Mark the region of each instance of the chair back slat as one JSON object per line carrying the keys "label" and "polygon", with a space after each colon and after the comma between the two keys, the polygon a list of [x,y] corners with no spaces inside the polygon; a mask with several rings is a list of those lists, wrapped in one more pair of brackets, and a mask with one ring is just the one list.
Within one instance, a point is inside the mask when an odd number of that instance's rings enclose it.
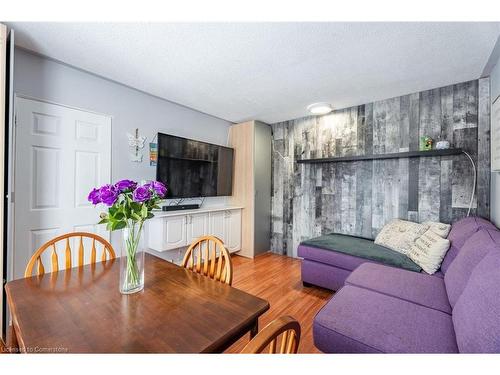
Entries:
{"label": "chair back slat", "polygon": [[221,275],[219,280],[224,280],[226,278],[226,274],[227,270],[226,267],[223,266],[222,269]]}
{"label": "chair back slat", "polygon": [[[182,264],[182,266],[194,272],[221,282],[231,285],[232,281],[232,264],[229,252],[225,247],[222,241],[216,237],[212,236],[204,236],[199,238],[189,246],[185,254]],[[217,250],[219,250],[219,254],[217,254]]]}
{"label": "chair back slat", "polygon": [[80,236],[80,240],[78,254],[78,267],[83,266],[84,262],[84,251],[83,240],[83,236]]}
{"label": "chair back slat", "polygon": [[107,245],[103,245],[103,251],[101,257],[101,261],[104,262],[108,259],[107,258],[106,256],[108,252],[110,255],[109,259],[113,259],[115,257],[113,248],[111,247],[107,248],[109,247]]}
{"label": "chair back slat", "polygon": [[37,275],[43,275],[44,273],[44,267],[40,256],[38,256],[37,259],[38,266],[37,271]]}
{"label": "chair back slat", "polygon": [[203,249],[204,256],[203,257],[204,260],[203,265],[203,274],[204,276],[208,276],[209,274],[209,265],[210,261],[209,256],[209,246],[210,244],[207,240]]}
{"label": "chair back slat", "polygon": [[286,331],[282,333],[281,343],[280,348],[280,354],[284,354],[286,351],[287,344],[288,340],[288,331]]}
{"label": "chair back slat", "polygon": [[217,259],[217,268],[216,273],[214,277],[214,279],[219,280],[221,280],[222,268],[223,259],[220,255]]}
{"label": "chair back slat", "polygon": [[277,340],[275,339],[273,340],[272,340],[269,346],[269,353],[271,354],[275,354],[276,352],[276,342]]}
{"label": "chair back slat", "polygon": [[102,244],[102,261],[106,261],[107,258],[111,259],[115,258],[115,253],[110,243],[103,238],[93,233],[79,232],[72,232],[56,237],[42,245],[32,256],[27,265],[25,272],[25,277],[31,277],[36,264],[37,266],[37,275],[42,275],[45,273],[45,269],[43,265],[41,256],[46,250],[51,248],[51,255],[50,255],[52,267],[51,272],[56,272],[60,269],[59,265],[57,251],[57,243],[65,240],[65,244],[64,257],[65,255],[64,270],[72,267],[72,252],[70,244],[70,238],[76,237],[80,237],[78,255],[78,266],[84,266],[84,247],[83,238],[88,238],[92,239],[92,249],[90,255],[90,263],[93,264],[96,260],[96,250],[95,243],[96,241]]}
{"label": "chair back slat", "polygon": [[216,244],[213,242],[209,242],[210,252],[209,260],[210,262],[210,271],[209,276],[210,278],[214,278],[215,272],[215,268],[217,259],[216,254]]}
{"label": "chair back slat", "polygon": [[284,316],[275,320],[262,329],[243,349],[241,353],[253,354],[262,353],[267,348],[269,348],[267,353],[274,354],[278,352],[278,341],[280,338],[279,345],[279,354],[293,354],[297,353],[300,340],[301,329],[299,324],[296,320],[289,316]]}
{"label": "chair back slat", "polygon": [[203,241],[199,243],[197,247],[196,258],[196,272],[199,273],[200,273],[201,269],[201,261],[202,259],[201,254],[201,250],[203,243]]}
{"label": "chair back slat", "polygon": [[52,267],[52,272],[57,272],[59,269],[57,252],[56,251],[56,247],[54,243],[52,246],[52,253],[51,257]]}
{"label": "chair back slat", "polygon": [[[95,239],[92,240],[91,256],[90,263],[92,264],[96,263],[96,252]],[[105,256],[106,251],[104,249],[103,253]]]}
{"label": "chair back slat", "polygon": [[291,330],[287,332],[289,333],[288,344],[285,351],[287,353],[292,353],[294,349],[294,345],[296,345],[295,335],[295,331]]}
{"label": "chair back slat", "polygon": [[69,239],[69,237],[67,238],[66,239],[65,257],[66,263],[66,269],[71,268],[72,266],[72,256],[70,244]]}

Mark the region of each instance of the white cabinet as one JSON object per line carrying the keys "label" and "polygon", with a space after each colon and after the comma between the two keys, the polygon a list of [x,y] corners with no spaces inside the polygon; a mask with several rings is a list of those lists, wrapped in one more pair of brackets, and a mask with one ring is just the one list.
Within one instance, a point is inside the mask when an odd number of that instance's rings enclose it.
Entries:
{"label": "white cabinet", "polygon": [[241,248],[241,210],[226,210],[217,212],[210,213],[210,217],[209,234],[217,237],[223,241],[227,249],[231,252],[239,251]]}
{"label": "white cabinet", "polygon": [[209,215],[210,219],[209,220],[209,234],[218,238],[224,242],[227,236],[227,227],[225,223],[225,215],[226,215],[225,211],[220,211],[216,212],[211,212]]}
{"label": "white cabinet", "polygon": [[163,241],[165,250],[176,249],[182,246],[186,246],[187,242],[186,233],[186,216],[171,216],[173,217],[168,217],[163,220],[165,229],[164,230]]}
{"label": "white cabinet", "polygon": [[186,228],[186,216],[175,216],[173,217],[168,217],[164,219],[165,227],[165,238],[164,236],[166,250],[173,249],[187,245]]}
{"label": "white cabinet", "polygon": [[165,251],[178,248],[187,245],[186,226],[186,216],[173,216],[171,217],[155,218],[148,221],[148,244],[150,248],[159,251]]}
{"label": "white cabinet", "polygon": [[188,245],[198,238],[204,236],[208,234],[208,221],[209,213],[202,213],[200,214],[191,214],[186,216],[187,222],[187,245]]}
{"label": "white cabinet", "polygon": [[232,210],[227,212],[225,219],[225,225],[227,226],[226,233],[226,237],[224,242],[229,251],[232,252],[239,251],[241,248],[241,210]]}
{"label": "white cabinet", "polygon": [[241,208],[237,207],[230,207],[226,208],[216,208],[193,211],[188,211],[184,213],[179,212],[157,213],[155,217],[148,222],[148,245],[151,249],[162,252],[187,246],[200,237],[206,235],[212,235],[221,239],[230,252],[235,252],[241,250]]}

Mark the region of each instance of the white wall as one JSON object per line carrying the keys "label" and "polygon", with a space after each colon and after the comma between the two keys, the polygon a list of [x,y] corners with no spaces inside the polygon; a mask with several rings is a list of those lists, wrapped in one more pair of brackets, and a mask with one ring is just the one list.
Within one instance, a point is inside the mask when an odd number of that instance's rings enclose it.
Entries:
{"label": "white wall", "polygon": [[135,128],[139,128],[140,134],[147,136],[148,143],[157,131],[223,145],[227,145],[228,129],[231,123],[147,94],[51,60],[30,53],[24,50],[16,49],[15,53],[14,88],[15,93],[51,101],[112,116],[112,179],[117,180],[125,178],[137,180],[155,178],[155,167],[149,166],[149,156],[147,147],[144,148],[144,161],[140,163],[129,162],[129,149],[125,132],[133,133]]}
{"label": "white wall", "polygon": [[[494,224],[498,227],[500,227],[500,172],[492,172],[491,177],[491,194],[490,198],[491,206],[491,219]],[[500,94],[500,58],[497,63],[493,69],[490,75],[490,79],[491,99],[492,103]]]}
{"label": "white wall", "polygon": [[[155,178],[156,168],[149,165],[149,151],[147,145],[143,150],[143,163],[129,162],[130,149],[128,146],[126,132],[133,133],[135,128],[139,128],[140,135],[147,136],[147,144],[158,131],[166,133],[223,145],[227,144],[229,127],[231,123],[147,94],[52,60],[15,48],[14,93],[113,116],[112,117],[112,182],[125,178],[141,181]],[[217,205],[226,203],[226,197],[208,198],[203,205]],[[113,246],[119,246],[119,241],[117,235],[112,235]]]}

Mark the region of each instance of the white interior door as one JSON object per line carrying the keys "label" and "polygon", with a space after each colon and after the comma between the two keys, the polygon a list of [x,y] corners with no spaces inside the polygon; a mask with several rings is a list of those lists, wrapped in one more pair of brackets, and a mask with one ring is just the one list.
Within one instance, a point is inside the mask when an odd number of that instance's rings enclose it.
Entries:
{"label": "white interior door", "polygon": [[[88,194],[91,189],[110,182],[111,174],[111,117],[39,101],[17,97],[15,103],[16,117],[14,205],[14,278],[23,277],[25,267],[32,254],[46,241],[60,234],[76,231],[95,232],[109,240],[109,235],[104,226],[97,226],[99,212],[103,209],[96,208],[87,201]],[[72,264],[77,264],[76,251],[73,251],[74,258]],[[85,254],[85,263],[88,263],[89,255]]]}

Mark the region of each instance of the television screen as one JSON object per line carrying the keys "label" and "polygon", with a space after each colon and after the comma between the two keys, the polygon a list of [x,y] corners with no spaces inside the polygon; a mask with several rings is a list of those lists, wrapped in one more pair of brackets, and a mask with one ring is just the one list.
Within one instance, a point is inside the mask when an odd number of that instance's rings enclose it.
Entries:
{"label": "television screen", "polygon": [[233,149],[226,147],[165,134],[158,133],[158,155],[156,179],[168,186],[167,198],[186,198],[220,196],[230,196],[232,192]]}

